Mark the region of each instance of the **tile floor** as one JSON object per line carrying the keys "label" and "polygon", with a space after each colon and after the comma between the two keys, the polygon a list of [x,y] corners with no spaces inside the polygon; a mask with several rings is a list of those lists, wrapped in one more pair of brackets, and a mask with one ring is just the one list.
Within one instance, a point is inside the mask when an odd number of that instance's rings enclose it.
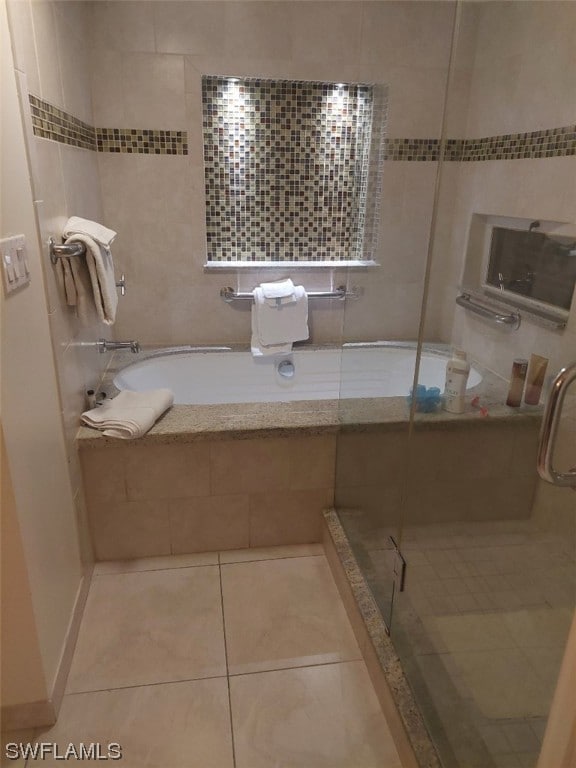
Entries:
{"label": "tile floor", "polygon": [[[64,700],[56,726],[33,734],[37,742],[122,744],[123,758],[118,764],[126,768],[398,768],[401,764],[320,544],[98,564],[92,583]],[[11,740],[27,740],[33,735],[26,732]],[[41,762],[46,767],[62,763],[48,759]],[[38,763],[29,758],[27,768]],[[25,765],[8,760],[7,765]]]}
{"label": "tile floor", "polygon": [[[395,598],[392,625],[392,638],[423,713],[446,766],[474,768],[533,768],[536,764],[576,601],[575,541],[538,529],[530,520],[518,520],[405,526],[402,548],[407,564],[406,589]],[[389,535],[397,533],[353,513],[340,516],[362,568],[383,613],[388,618],[392,583]]]}

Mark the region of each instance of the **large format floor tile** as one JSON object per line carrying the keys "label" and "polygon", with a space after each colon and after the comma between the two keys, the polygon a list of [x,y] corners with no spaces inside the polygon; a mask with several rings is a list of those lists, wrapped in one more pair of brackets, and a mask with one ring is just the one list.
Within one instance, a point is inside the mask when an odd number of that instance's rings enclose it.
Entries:
{"label": "large format floor tile", "polygon": [[97,576],[93,579],[68,684],[68,693],[226,675],[226,669],[218,567],[209,566]]}
{"label": "large format floor tile", "polygon": [[259,562],[240,563],[221,566],[229,673],[238,674],[357,659],[361,656],[325,556],[271,560]]}
{"label": "large format floor tile", "polygon": [[[127,768],[229,768],[233,766],[227,681],[221,678],[70,695],[65,696],[57,724],[37,735],[38,742],[56,742],[63,753],[70,742],[74,745],[100,743],[105,753],[110,743],[118,743],[122,749],[122,760],[108,762]],[[41,762],[45,768],[62,765],[63,761],[51,758]]]}
{"label": "large format floor tile", "polygon": [[230,679],[233,725],[237,768],[350,768],[400,768],[401,763],[363,662],[344,663],[237,676]]}

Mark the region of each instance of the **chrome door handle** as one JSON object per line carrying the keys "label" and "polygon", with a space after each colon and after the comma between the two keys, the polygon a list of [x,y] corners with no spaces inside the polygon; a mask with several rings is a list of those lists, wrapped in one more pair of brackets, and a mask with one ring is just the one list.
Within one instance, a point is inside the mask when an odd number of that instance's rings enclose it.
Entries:
{"label": "chrome door handle", "polygon": [[576,380],[576,362],[560,370],[553,382],[547,401],[540,432],[537,463],[538,474],[543,480],[558,486],[576,487],[576,469],[563,473],[555,471],[553,467],[553,454],[561,416],[562,408],[566,393],[571,383]]}

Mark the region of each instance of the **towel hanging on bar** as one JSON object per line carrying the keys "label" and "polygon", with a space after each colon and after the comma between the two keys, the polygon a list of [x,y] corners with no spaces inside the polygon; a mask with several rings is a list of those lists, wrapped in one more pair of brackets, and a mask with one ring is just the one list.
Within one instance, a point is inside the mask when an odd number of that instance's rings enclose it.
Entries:
{"label": "towel hanging on bar", "polygon": [[[63,228],[67,243],[82,243],[85,247],[85,259],[73,258],[61,258],[60,262],[69,262],[62,265],[64,283],[68,304],[77,308],[77,313],[82,322],[86,323],[89,317],[88,298],[91,294],[99,321],[111,326],[115,321],[118,300],[112,255],[110,249],[110,243],[114,240],[116,233],[95,222],[77,217],[71,217]],[[86,279],[86,270],[91,284],[89,289]]]}

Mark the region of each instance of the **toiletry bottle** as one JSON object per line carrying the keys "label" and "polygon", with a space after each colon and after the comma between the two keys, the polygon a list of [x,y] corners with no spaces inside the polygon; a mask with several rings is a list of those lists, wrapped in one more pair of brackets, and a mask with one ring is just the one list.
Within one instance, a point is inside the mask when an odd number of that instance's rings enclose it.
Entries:
{"label": "toiletry bottle", "polygon": [[536,354],[532,354],[530,360],[527,376],[524,398],[525,403],[531,405],[538,405],[539,403],[548,363],[548,359]]}
{"label": "toiletry bottle", "polygon": [[510,383],[506,404],[511,407],[520,407],[528,365],[528,360],[519,358],[513,361]]}
{"label": "toiletry bottle", "polygon": [[446,368],[446,380],[444,394],[444,400],[443,409],[449,412],[459,414],[464,412],[465,408],[465,396],[470,368],[465,352],[459,350],[455,350],[452,357],[448,362]]}

